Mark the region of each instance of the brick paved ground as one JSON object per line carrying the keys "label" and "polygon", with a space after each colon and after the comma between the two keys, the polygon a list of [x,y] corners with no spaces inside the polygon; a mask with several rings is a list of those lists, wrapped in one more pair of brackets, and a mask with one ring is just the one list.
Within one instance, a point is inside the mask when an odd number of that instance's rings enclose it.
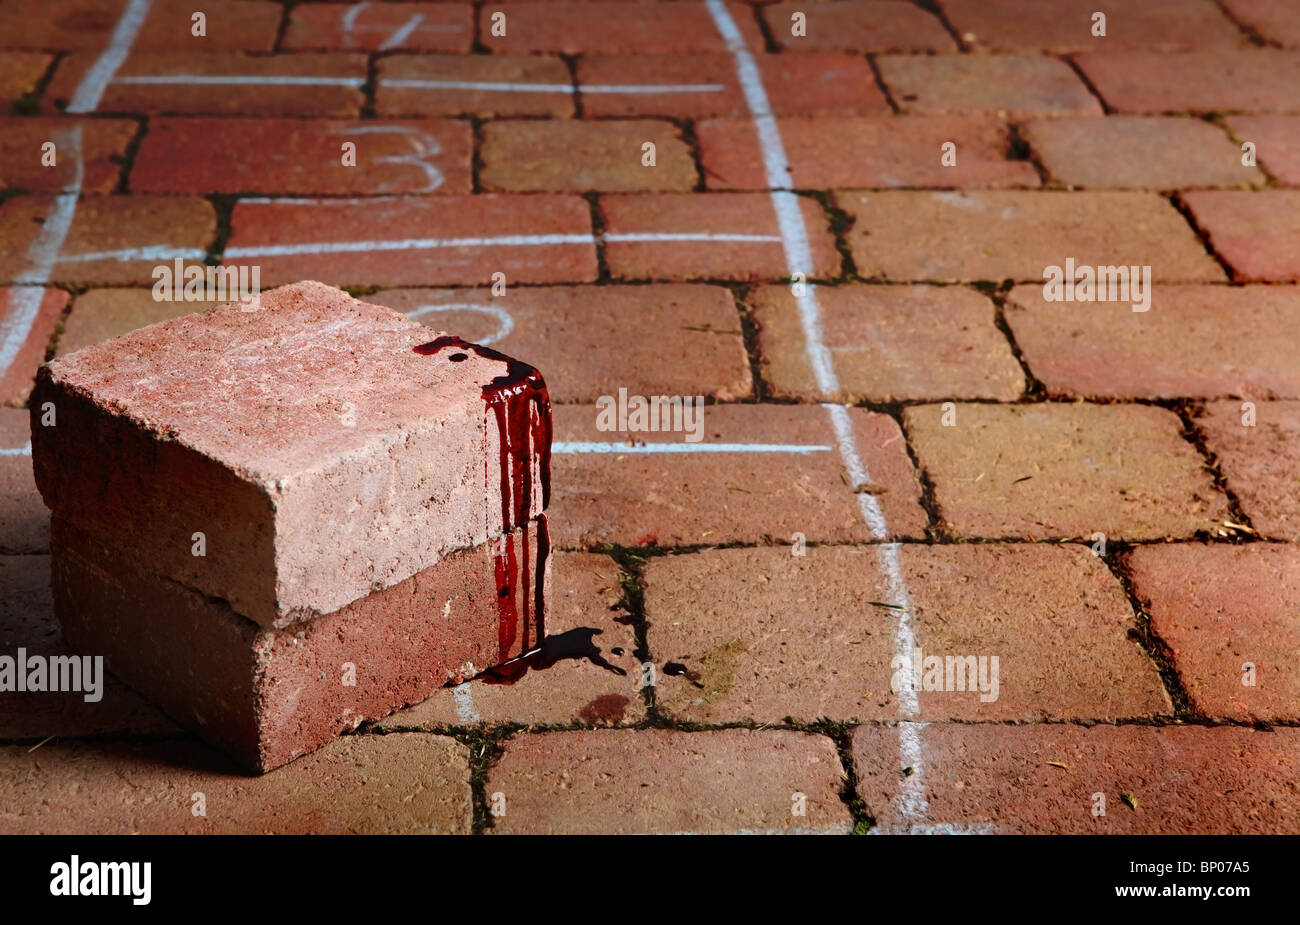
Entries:
{"label": "brick paved ground", "polygon": [[[0,654],[64,652],[48,597],[48,524],[31,476],[24,406],[39,361],[201,306],[154,301],[152,269],[176,258],[260,267],[263,286],[316,277],[538,364],[556,399],[554,665],[511,686],[474,681],[432,697],[260,779],[242,778],[128,689],[111,683],[93,705],[74,695],[0,693],[0,831],[1300,832],[1300,224],[1300,28],[1289,0],[1042,0],[912,0],[292,3],[208,0],[205,37],[191,35],[191,5],[167,0],[0,0],[0,386]],[[700,395],[708,402],[698,436],[602,432],[596,402],[619,393]],[[1149,307],[1045,299],[1044,269],[1074,265],[1151,267]],[[956,689],[911,655],[975,658],[971,689]],[[1109,10],[1105,36],[1093,35],[1096,9]]]}

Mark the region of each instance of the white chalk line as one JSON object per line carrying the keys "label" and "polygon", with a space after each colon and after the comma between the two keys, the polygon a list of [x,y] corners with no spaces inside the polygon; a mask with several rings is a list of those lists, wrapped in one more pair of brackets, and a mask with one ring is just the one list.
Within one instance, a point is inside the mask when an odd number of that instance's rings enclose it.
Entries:
{"label": "white chalk line", "polygon": [[[706,6],[735,63],[738,79],[760,143],[766,176],[785,249],[789,277],[808,272],[814,263],[799,200],[791,191],[791,171],[782,140],[757,65],[723,0],[705,0]],[[901,763],[910,769],[895,800],[895,807],[906,820],[919,820],[928,809],[924,794],[924,766],[919,723],[906,721],[919,715],[919,703],[909,676],[904,678],[898,705],[904,721],[898,725]],[[895,637],[895,654],[906,654],[904,673],[910,673],[915,636],[912,625],[910,599],[902,573],[899,546],[895,543],[877,546],[879,570],[892,601],[899,606]],[[820,391],[831,395],[839,390],[837,377],[823,339],[815,286],[804,285],[797,299],[808,359]],[[847,407],[827,404],[827,411],[851,484],[870,482],[868,471],[858,453]],[[874,540],[888,539],[887,522],[874,494],[858,493],[860,511]]]}
{"label": "white chalk line", "polygon": [[124,62],[150,10],[151,0],[129,0],[118,21],[105,49],[84,75],[65,110],[69,113],[89,113],[97,109],[106,88],[114,79],[118,70]]}
{"label": "white chalk line", "polygon": [[476,724],[482,721],[482,717],[477,711],[473,700],[471,682],[466,681],[460,684],[452,689],[455,708],[459,721],[467,725]]}
{"label": "white chalk line", "polygon": [[32,448],[30,440],[23,447],[11,448],[0,448],[0,456],[30,456],[32,452]]}
{"label": "white chalk line", "polygon": [[633,445],[611,442],[553,442],[551,454],[626,454],[630,455],[647,454],[728,453],[779,453],[804,455],[830,451],[832,447],[825,445],[743,443],[649,443]]}
{"label": "white chalk line", "polygon": [[[609,95],[642,95],[715,93],[728,89],[724,84],[611,84],[575,85],[568,83],[452,80],[411,78],[382,78],[377,82],[380,87],[399,89],[417,89],[573,95],[577,93]],[[149,86],[168,85],[234,86],[338,86],[359,89],[366,83],[363,77],[304,75],[210,74],[164,74],[160,75],[122,75],[111,80],[116,84]]]}
{"label": "white chalk line", "polygon": [[258,85],[275,86],[342,86],[356,88],[364,87],[365,79],[358,77],[331,77],[300,75],[233,75],[175,74],[171,75],[141,75],[117,77],[113,82],[117,84],[138,85],[169,85],[174,84],[220,86]]}

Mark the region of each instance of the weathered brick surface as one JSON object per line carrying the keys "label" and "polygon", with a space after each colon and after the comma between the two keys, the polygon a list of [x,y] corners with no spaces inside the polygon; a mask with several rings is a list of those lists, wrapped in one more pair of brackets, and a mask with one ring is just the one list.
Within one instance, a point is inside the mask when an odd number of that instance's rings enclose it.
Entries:
{"label": "weathered brick surface", "polygon": [[1300,650],[1300,630],[1293,616],[1300,603],[1300,550],[1291,545],[1258,543],[1241,545],[1204,546],[1189,544],[1138,547],[1129,558],[1134,590],[1150,614],[1152,629],[1172,651],[1175,667],[1195,711],[1211,717],[1250,721],[1294,721],[1300,714],[1300,677],[1295,670],[1295,653]]}
{"label": "weathered brick surface", "polygon": [[1242,116],[1228,118],[1228,127],[1243,142],[1253,142],[1256,146],[1256,156],[1258,161],[1279,183],[1291,186],[1300,186],[1300,116]]}
{"label": "weathered brick surface", "polygon": [[839,287],[819,287],[814,291],[821,322],[821,342],[828,348],[840,389],[831,395],[818,390],[795,297],[789,286],[761,287],[749,298],[758,332],[761,372],[774,396],[819,401],[879,401],[952,398],[984,398],[1014,400],[1024,392],[1024,376],[1003,334],[996,328],[994,306],[985,296],[969,288],[913,286],[902,287],[853,284]]}
{"label": "weathered brick surface", "polygon": [[[20,189],[30,192],[56,193],[73,186],[76,181],[79,163],[81,175],[80,191],[85,194],[112,193],[117,185],[126,149],[138,129],[134,121],[101,119],[72,122],[66,119],[38,117],[0,118],[0,189]],[[42,146],[47,142],[55,143],[56,164],[44,166]],[[64,138],[79,138],[79,144],[64,142]],[[75,128],[80,130],[79,137],[69,134]]]}
{"label": "weathered brick surface", "polygon": [[1151,265],[1155,281],[1223,281],[1223,271],[1206,251],[1191,227],[1166,199],[1150,192],[916,192],[888,191],[862,194],[840,193],[835,200],[857,220],[847,234],[859,275],[894,280],[966,281],[1043,280],[1046,266],[1062,267],[1071,256],[1078,266]]}
{"label": "weathered brick surface", "polygon": [[[203,36],[193,35],[194,4],[185,0],[154,0],[133,42],[133,47],[153,51],[182,51],[190,55],[229,50],[271,52],[281,19],[281,9],[262,0],[205,0],[201,8],[206,17]],[[106,46],[127,5],[127,0],[62,0],[54,4],[40,0],[13,0],[0,7],[0,31],[6,46],[50,50],[88,50],[97,52]]]}
{"label": "weathered brick surface", "polygon": [[[164,118],[152,120],[131,171],[130,186],[134,192],[173,193],[237,193],[361,195],[439,193],[464,194],[471,192],[471,128],[467,123],[451,120],[407,121],[338,121],[243,119]],[[239,137],[242,144],[257,150],[260,156],[233,159],[213,142],[222,136]],[[354,163],[345,166],[343,144],[355,145]]]}
{"label": "weathered brick surface", "polygon": [[[479,8],[479,35],[489,52],[554,52],[571,54],[602,53],[644,54],[698,52],[726,52],[726,44],[704,3],[680,4],[670,10],[653,3],[624,0],[594,6],[587,2],[508,0]],[[765,44],[750,7],[735,2],[726,5],[745,42],[754,50],[761,50]],[[493,14],[505,13],[505,35],[493,35]]]}
{"label": "weathered brick surface", "polygon": [[[521,120],[489,122],[483,129],[481,181],[486,189],[523,192],[646,191],[690,190],[697,184],[697,171],[689,150],[673,123],[649,120],[594,122]],[[654,163],[648,167],[644,161],[646,144],[654,144]]]}
{"label": "weathered brick surface", "polygon": [[456,331],[471,342],[490,342],[494,349],[519,356],[544,372],[552,401],[594,403],[601,395],[617,395],[619,387],[633,394],[702,395],[723,400],[742,399],[753,395],[753,383],[732,292],[719,286],[683,284],[509,288],[504,296],[492,297],[487,290],[396,289],[379,292],[367,300],[396,309],[435,329]]}
{"label": "weathered brick surface", "polygon": [[204,310],[212,306],[212,302],[202,303],[156,300],[151,289],[93,289],[77,296],[56,342],[56,356],[66,355],[87,346],[109,340],[148,325]]}
{"label": "weathered brick surface", "polygon": [[[518,736],[507,743],[505,754],[488,774],[487,791],[505,796],[505,813],[495,819],[492,832],[544,834],[613,833],[622,834],[655,833],[847,833],[852,827],[851,817],[838,795],[844,772],[830,738],[782,730],[761,731],[738,729],[691,733],[652,729],[587,731]],[[795,815],[796,793],[805,796],[805,815]]]}
{"label": "weathered brick surface", "polygon": [[1224,497],[1216,491],[1194,447],[1180,436],[1181,423],[1173,412],[1152,406],[1067,404],[1013,405],[955,405],[955,426],[942,425],[942,405],[913,406],[904,410],[904,421],[919,461],[934,479],[937,503],[948,529],[956,535],[981,537],[1088,538],[1100,531],[1108,538],[1129,540],[1188,537],[1199,531],[1215,531],[1229,515]]}
{"label": "weathered brick surface", "polygon": [[[470,832],[472,809],[467,747],[447,737],[414,734],[345,737],[275,773],[254,779],[230,773],[229,764],[204,746],[186,740],[154,744],[49,744],[30,754],[23,745],[0,749],[0,827],[12,833],[110,834],[458,834]],[[202,793],[205,815],[195,815],[196,795]]]}
{"label": "weathered brick surface", "polygon": [[1238,21],[1265,39],[1292,48],[1300,48],[1300,23],[1295,16],[1295,9],[1285,0],[1223,0],[1224,8]]}
{"label": "weathered brick surface", "polygon": [[589,205],[577,196],[492,194],[475,196],[263,203],[242,201],[235,207],[225,261],[227,265],[259,265],[264,286],[315,278],[336,285],[370,284],[375,278],[395,286],[488,284],[493,273],[504,272],[508,281],[536,283],[587,282],[596,279],[596,260]]}
{"label": "weathered brick surface", "polygon": [[[1280,728],[1267,732],[1241,728],[1045,725],[1026,726],[949,724],[926,726],[920,733],[926,760],[919,781],[927,805],[922,815],[907,811],[918,783],[903,773],[897,728],[865,725],[853,731],[852,752],[862,798],[882,833],[947,830],[1034,834],[1248,834],[1294,832],[1300,800],[1295,781],[1300,771],[1300,736],[1295,729]],[[1093,815],[1097,792],[1105,795],[1105,815]],[[1137,807],[1125,804],[1123,794],[1130,794]]]}
{"label": "weathered brick surface", "polygon": [[[572,116],[575,108],[571,75],[563,59],[553,55],[429,55],[382,56],[377,62],[376,109],[381,116],[407,115],[420,116],[460,115],[503,116]],[[509,89],[518,85],[528,85],[529,90]]]}
{"label": "weathered brick surface", "polygon": [[49,539],[49,517],[35,485],[30,452],[30,426],[28,413],[22,409],[4,408],[0,410],[0,549],[5,553],[33,553],[47,551]]}
{"label": "weathered brick surface", "polygon": [[1038,120],[1023,127],[1024,136],[1052,179],[1071,187],[1169,189],[1199,187],[1261,185],[1266,177],[1255,167],[1242,166],[1241,151],[1218,126],[1195,119],[1113,115],[1106,118],[1073,118]]}
{"label": "weathered brick surface", "polygon": [[552,558],[552,585],[547,599],[545,652],[535,667],[512,685],[475,680],[455,688],[438,690],[424,702],[393,714],[375,724],[378,730],[425,728],[432,729],[501,723],[613,725],[638,722],[645,716],[641,665],[630,615],[622,605],[621,572],[615,561],[603,555],[560,552]]}
{"label": "weathered brick surface", "polygon": [[[600,197],[599,206],[604,218],[606,235],[605,254],[611,273],[619,279],[724,279],[743,280],[787,278],[784,248],[771,198],[764,194],[667,194],[653,195],[614,194]],[[802,196],[797,203],[804,220],[814,266],[803,272],[818,278],[838,275],[841,262],[823,210],[815,200]],[[685,240],[672,240],[677,235],[689,235]]]}
{"label": "weathered brick surface", "polygon": [[883,79],[891,95],[903,112],[938,114],[992,113],[1011,117],[1041,114],[1064,115],[1101,115],[1101,107],[1088,89],[1066,63],[1051,57],[1026,55],[974,56],[886,56],[876,59]]}
{"label": "weathered brick surface", "polygon": [[54,59],[53,55],[30,52],[6,51],[0,53],[0,102],[11,103],[25,94],[32,92]]}
{"label": "weathered brick surface", "polygon": [[[659,709],[682,721],[779,723],[787,715],[799,721],[893,719],[901,714],[895,682],[899,610],[885,579],[890,551],[882,547],[813,547],[801,558],[785,548],[715,550],[652,559],[645,570],[648,642],[658,670],[656,693]],[[970,545],[907,546],[892,551],[910,596],[910,622],[915,642],[928,657],[998,657],[997,688],[976,689],[977,676],[961,677],[961,689],[915,692],[922,719],[1028,719],[1069,717],[1103,719],[1171,712],[1155,667],[1127,636],[1136,623],[1122,588],[1104,564],[1083,547]]]}
{"label": "weathered brick surface", "polygon": [[0,401],[11,406],[25,403],[32,389],[37,368],[45,359],[46,351],[69,299],[67,292],[59,289],[23,286],[0,288],[0,309],[3,313],[5,335],[24,334],[6,369],[0,372]]}
{"label": "weathered brick surface", "polygon": [[281,47],[286,50],[342,50],[387,51],[398,49],[469,52],[474,36],[473,9],[471,3],[439,2],[435,3],[319,3],[303,4],[293,8]]}
{"label": "weathered brick surface", "polygon": [[1230,111],[1253,112],[1293,112],[1300,108],[1294,89],[1300,79],[1300,52],[1253,48],[1245,50],[1219,50],[1162,54],[1141,52],[1084,54],[1077,59],[1079,66],[1109,106],[1119,112],[1144,113],[1165,113]]}
{"label": "weathered brick surface", "polygon": [[1243,281],[1300,282],[1300,253],[1295,246],[1300,230],[1300,191],[1269,190],[1256,192],[1200,191],[1186,193],[1183,197],[1197,224],[1205,231],[1210,244],[1231,268],[1234,279]]}
{"label": "weathered brick surface", "polygon": [[[761,7],[762,15],[778,45],[789,51],[834,50],[857,52],[921,51],[956,51],[955,43],[940,20],[930,13],[909,3],[883,2],[879,0],[845,0],[835,3],[781,3]],[[805,35],[793,35],[793,15],[803,13]]]}
{"label": "weathered brick surface", "polygon": [[1045,301],[1041,285],[1019,285],[1010,293],[1004,315],[1031,370],[1052,395],[1151,398],[1242,396],[1300,397],[1300,370],[1294,360],[1300,348],[1300,290],[1295,287],[1176,285],[1155,286],[1148,312],[1137,312],[1126,302],[1073,303]]}
{"label": "weathered brick surface", "polygon": [[1248,410],[1241,401],[1210,402],[1196,424],[1207,434],[1208,449],[1216,455],[1228,481],[1228,487],[1237,497],[1255,529],[1265,537],[1300,541],[1300,401],[1253,402],[1255,426],[1244,426]]}
{"label": "weathered brick surface", "polygon": [[[872,538],[836,449],[836,440],[827,412],[820,407],[740,404],[705,406],[701,444],[765,444],[779,448],[771,452],[637,452],[630,440],[687,445],[683,433],[599,431],[593,406],[558,406],[555,410],[556,443],[629,443],[628,452],[557,452],[553,459],[552,538],[556,545],[587,548],[607,542],[623,545],[686,545],[737,542],[791,542],[793,532],[804,533],[808,541],[857,542]],[[861,488],[874,494],[893,536],[923,536],[926,518],[918,503],[919,491],[898,425],[889,416],[853,409],[849,413],[859,453],[871,482]]]}
{"label": "weathered brick surface", "polygon": [[[992,118],[962,118],[919,116],[886,116],[878,118],[829,117],[819,118],[789,118],[778,121],[795,188],[952,187],[1038,187],[1039,177],[1031,162],[1006,158],[1010,140],[1006,125]],[[706,184],[711,189],[768,189],[768,181],[760,145],[752,120],[738,119],[701,122],[697,127]],[[947,167],[942,164],[943,144],[956,144],[956,166]]]}

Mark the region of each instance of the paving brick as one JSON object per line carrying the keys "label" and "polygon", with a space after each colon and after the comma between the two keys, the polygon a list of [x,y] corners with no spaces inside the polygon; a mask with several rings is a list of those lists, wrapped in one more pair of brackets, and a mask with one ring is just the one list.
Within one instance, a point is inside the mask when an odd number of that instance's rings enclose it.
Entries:
{"label": "paving brick", "polygon": [[1262,185],[1266,177],[1255,167],[1242,166],[1240,148],[1217,126],[1195,119],[1111,115],[1106,118],[1068,118],[1033,121],[1021,129],[1030,145],[1052,179],[1071,187],[1169,189],[1195,187]]}
{"label": "paving brick", "polygon": [[[471,830],[472,802],[466,746],[443,736],[400,734],[346,737],[276,773],[253,779],[230,773],[228,763],[202,745],[188,741],[147,744],[114,743],[52,744],[30,753],[21,745],[0,749],[0,823],[6,832],[77,834],[465,834]],[[195,794],[202,794],[205,815],[197,815]]]}
{"label": "paving brick", "polygon": [[501,298],[482,290],[397,289],[378,292],[368,300],[400,310],[430,327],[457,331],[468,340],[524,358],[544,371],[552,401],[593,403],[602,395],[616,395],[620,387],[632,394],[702,395],[726,401],[752,396],[754,386],[732,293],[723,287],[685,284],[651,284],[566,287],[513,287]]}
{"label": "paving brick", "polygon": [[1251,49],[1169,53],[1097,53],[1078,56],[1078,65],[1109,107],[1120,112],[1163,113],[1234,111],[1251,112],[1296,112],[1298,105],[1294,88],[1300,80],[1300,53],[1270,49]]}
{"label": "paving brick", "polygon": [[1230,117],[1228,125],[1234,135],[1243,142],[1255,143],[1257,160],[1279,183],[1291,186],[1300,186],[1300,116],[1243,116]]}
{"label": "paving brick", "polygon": [[1292,48],[1300,48],[1300,23],[1295,16],[1295,10],[1287,0],[1223,0],[1224,9],[1239,22],[1265,39]]}
{"label": "paving brick", "polygon": [[543,670],[531,670],[513,684],[487,683],[479,679],[452,689],[439,690],[426,700],[376,723],[378,730],[461,727],[482,724],[519,723],[530,725],[565,724],[609,725],[639,722],[645,716],[641,666],[630,616],[619,603],[621,594],[619,565],[606,556],[583,553],[556,553],[552,561],[553,581],[547,604]]}
{"label": "paving brick", "polygon": [[1222,281],[1225,275],[1180,214],[1162,197],[1153,193],[1131,192],[887,192],[837,195],[836,201],[857,220],[847,234],[859,276],[892,280],[970,281],[1043,280],[1045,267],[1063,267],[1071,257],[1078,266],[1151,265],[1155,281]]}
{"label": "paving brick", "polygon": [[[482,44],[491,52],[556,52],[569,54],[604,53],[656,54],[661,53],[726,52],[727,45],[704,4],[678,4],[666,15],[667,8],[635,0],[594,4],[587,2],[515,2],[508,0],[479,8],[479,34]],[[751,7],[731,2],[726,6],[746,43],[756,51],[765,46]],[[505,35],[493,35],[494,14],[505,13]]]}
{"label": "paving brick", "polygon": [[[491,122],[482,127],[481,180],[486,189],[527,192],[642,191],[691,190],[697,184],[697,171],[690,152],[673,123],[647,120],[590,122],[521,120]],[[655,163],[648,167],[644,162],[646,143],[654,144]]]}
{"label": "paving brick", "polygon": [[[852,732],[852,753],[861,796],[881,833],[964,831],[1033,834],[1246,834],[1294,832],[1300,797],[1295,782],[1300,766],[1300,734],[1294,729],[1256,730],[1234,727],[1163,726],[995,725],[947,724],[927,726],[920,731],[925,764],[905,775],[899,755],[899,730],[890,727],[862,726]],[[917,780],[924,792],[925,808],[919,817],[914,811]],[[1097,792],[1105,796],[1105,815],[1093,815]],[[1135,809],[1123,802],[1125,793],[1133,797]]]}
{"label": "paving brick", "polygon": [[[128,145],[137,131],[137,123],[127,120],[96,119],[74,122],[60,118],[27,117],[23,118],[0,118],[0,189],[20,189],[30,192],[58,192],[74,184],[79,163],[81,174],[80,191],[85,194],[112,193],[116,187]],[[47,142],[55,143],[55,165],[44,167],[42,146]],[[74,126],[81,131],[79,136],[70,133]]]}
{"label": "paving brick", "polygon": [[[624,279],[722,279],[745,280],[787,278],[784,246],[771,197],[763,194],[667,194],[651,195],[606,195],[598,200],[605,224],[605,256],[613,277]],[[814,264],[807,272],[808,277],[823,278],[839,275],[841,261],[821,207],[813,198],[798,198]],[[673,241],[675,235],[697,236]]]}
{"label": "paving brick", "polygon": [[989,113],[1012,117],[1041,114],[1064,115],[1100,115],[1103,110],[1084,84],[1066,63],[1052,57],[1029,55],[974,56],[886,56],[876,59],[887,89],[902,111],[933,114],[962,114]]}
{"label": "paving brick", "polygon": [[904,409],[904,421],[920,465],[925,467],[934,481],[937,503],[947,528],[957,536],[1089,539],[1097,531],[1112,539],[1136,540],[1181,537],[1217,529],[1229,515],[1224,497],[1216,492],[1195,448],[1180,436],[1181,425],[1175,413],[1153,406],[1066,404],[1006,405],[955,405],[955,426],[943,426],[941,405],[915,406]]}
{"label": "paving brick", "polygon": [[25,335],[15,346],[8,365],[0,375],[0,402],[11,405],[20,405],[26,402],[33,385],[37,368],[45,360],[46,352],[69,298],[64,290],[23,286],[19,287],[0,288],[0,304],[3,308],[4,325],[6,336],[18,335],[20,331]]}
{"label": "paving brick", "polygon": [[[730,54],[683,54],[675,55],[590,55],[578,59],[577,72],[584,115],[591,117],[624,116],[673,116],[678,117],[749,116],[749,110],[737,78],[736,63]],[[781,115],[806,114],[887,114],[893,111],[878,86],[869,62],[864,57],[832,53],[811,53],[799,55],[759,54],[754,57],[772,112]],[[662,85],[717,87],[706,91],[610,92],[613,87],[652,87]]]}
{"label": "paving brick", "polygon": [[[214,51],[235,50],[268,52],[273,50],[282,12],[278,5],[258,0],[206,0],[201,7],[206,16],[204,37],[192,35],[195,5],[187,0],[156,0],[148,6],[148,12],[131,46],[151,51],[184,49],[186,54],[200,54]],[[128,0],[8,0],[0,9],[0,32],[9,46],[50,50],[103,50],[124,13]]]}
{"label": "paving brick", "polygon": [[1229,488],[1237,497],[1255,529],[1265,537],[1300,540],[1300,444],[1300,402],[1254,402],[1255,426],[1244,426],[1244,403],[1237,401],[1207,403],[1204,415],[1197,420],[1198,426],[1206,433],[1209,450],[1217,455]]}
{"label": "paving brick", "polygon": [[1239,281],[1300,282],[1300,259],[1295,246],[1300,230],[1300,191],[1269,190],[1256,192],[1212,191],[1188,192],[1182,197],[1199,227],[1205,231],[1210,244],[1231,268],[1233,279]]}
{"label": "paving brick", "polygon": [[289,24],[281,46],[285,50],[343,50],[386,51],[397,49],[468,52],[472,46],[474,34],[473,9],[471,3],[433,3],[312,3],[295,6],[290,13]]}
{"label": "paving brick", "polygon": [[1245,721],[1295,721],[1300,715],[1300,678],[1295,669],[1296,653],[1300,651],[1300,630],[1293,617],[1300,604],[1300,549],[1292,545],[1256,543],[1240,545],[1203,546],[1195,543],[1136,548],[1128,559],[1134,590],[1151,616],[1151,628],[1170,649],[1178,675],[1187,691],[1192,709],[1201,715]]}
{"label": "paving brick", "polygon": [[45,552],[49,547],[49,516],[35,486],[30,451],[30,426],[28,413],[22,409],[0,408],[0,549],[5,553],[28,553]]}
{"label": "paving brick", "polygon": [[[466,194],[471,191],[472,129],[468,123],[451,120],[380,122],[246,119],[164,118],[152,120],[133,166],[129,186],[136,192],[185,193],[242,193],[358,195],[439,193]],[[236,137],[259,156],[234,158],[213,142],[225,135]],[[344,166],[342,145],[355,144],[355,164]]]}
{"label": "paving brick", "polygon": [[[8,691],[0,693],[0,737],[7,739],[32,739],[38,742],[54,735],[59,737],[112,734],[179,734],[179,729],[157,710],[105,672],[96,677],[102,683],[95,701],[86,701],[87,691]],[[63,642],[52,610],[49,558],[44,555],[0,556],[0,649],[7,658],[17,659],[20,647],[26,657],[54,658],[73,654]],[[9,412],[4,412],[5,430]]]}
{"label": "paving brick", "polygon": [[1300,291],[1292,287],[1180,285],[1158,287],[1147,312],[1134,312],[1129,303],[1098,302],[1081,311],[1079,304],[1044,300],[1040,285],[1020,285],[1011,292],[1004,315],[1031,370],[1051,395],[1132,398],[1206,397],[1223,395],[1300,397],[1300,372],[1294,359],[1300,349]]}
{"label": "paving brick", "polygon": [[[509,741],[504,755],[489,772],[486,791],[505,795],[505,813],[494,819],[492,832],[541,834],[800,833],[848,834],[853,820],[838,795],[844,772],[831,739],[784,730],[733,729],[693,733],[649,729],[570,732],[519,736]],[[805,815],[795,815],[793,809],[805,802]]]}
{"label": "paving brick", "polygon": [[502,271],[510,282],[550,283],[595,281],[597,271],[590,208],[579,196],[493,195],[484,195],[370,200],[238,202],[233,213],[231,235],[224,255],[226,265],[260,265],[263,286],[314,278],[338,285],[469,285],[490,283],[492,274]]}
{"label": "paving brick", "polygon": [[1140,4],[1116,5],[1106,10],[1106,36],[1093,36],[1093,13],[1102,9],[1094,0],[1059,0],[1047,4],[1026,0],[942,0],[942,7],[952,25],[974,48],[998,51],[1048,51],[1060,53],[1095,51],[1171,51],[1187,49],[1240,47],[1247,42],[1245,35],[1212,3],[1203,3],[1198,0],[1149,0]]}
{"label": "paving brick", "polygon": [[7,103],[15,101],[26,94],[32,92],[54,59],[53,55],[30,52],[5,51],[0,53],[0,102]]}
{"label": "paving brick", "polygon": [[[591,406],[556,406],[552,538],[556,546],[590,548],[605,543],[633,546],[776,542],[789,544],[797,531],[809,541],[858,542],[873,538],[841,463],[831,422],[825,409],[807,406],[738,404],[705,406],[701,444],[755,444],[810,448],[799,451],[641,452],[633,443],[689,445],[683,433],[601,431],[597,425],[597,409]],[[926,518],[918,503],[919,491],[899,428],[891,417],[855,409],[848,411],[858,450],[871,482],[861,488],[875,496],[892,536],[923,536]],[[567,452],[563,444],[616,444],[607,452]]]}
{"label": "paving brick", "polygon": [[[211,204],[198,197],[105,196],[81,199],[48,281],[73,284],[90,283],[122,284],[153,283],[153,268],[171,257],[158,255],[157,250],[188,252],[192,260],[200,260],[216,232],[216,220]],[[0,279],[23,281],[34,271],[26,257],[54,203],[50,196],[11,198],[0,207]]]}
{"label": "paving brick", "polygon": [[[1005,124],[992,119],[915,116],[888,116],[879,118],[830,117],[780,119],[778,125],[792,175],[792,186],[804,189],[896,187],[920,186],[973,188],[978,187],[1039,186],[1039,177],[1031,162],[1007,159],[1010,140]],[[697,127],[706,185],[713,189],[768,189],[769,183],[753,120],[702,121]],[[941,163],[943,144],[956,144],[956,166],[946,167]]]}
{"label": "paving brick", "polygon": [[[367,59],[364,54],[336,53],[308,53],[262,56],[231,52],[203,54],[138,49],[129,56],[103,94],[98,112],[153,112],[196,115],[357,117],[364,99],[361,89],[367,75]],[[97,53],[78,52],[61,61],[45,95],[61,108],[68,103],[85,73],[98,59]],[[234,83],[220,79],[234,77],[246,82]],[[232,135],[228,143],[238,145],[241,139]]]}
{"label": "paving brick", "polygon": [[893,557],[910,596],[912,633],[924,656],[998,658],[996,670],[986,661],[983,694],[977,687],[977,675],[961,676],[959,688],[917,691],[921,719],[1117,718],[1173,712],[1154,665],[1127,636],[1136,623],[1123,589],[1102,561],[1084,547],[964,544],[960,545],[883,547],[809,547],[801,558],[784,548],[726,549],[651,559],[645,571],[648,643],[658,669],[656,696],[659,709],[679,721],[705,723],[847,720],[886,720],[900,717],[899,695],[895,693],[898,613],[886,576]]}
{"label": "paving brick", "polygon": [[819,389],[808,357],[797,301],[789,286],[762,287],[749,298],[756,323],[762,373],[774,397],[853,403],[946,398],[1017,399],[1024,391],[1024,377],[1005,337],[996,327],[993,303],[979,293],[965,288],[919,286],[893,287],[853,284],[816,290],[823,344],[828,348],[840,390],[826,394]]}
{"label": "paving brick", "polygon": [[[760,12],[779,47],[791,51],[820,50],[838,50],[858,52],[917,51],[956,51],[956,45],[941,21],[935,16],[915,5],[887,0],[845,0],[835,3],[780,3],[762,7]],[[792,18],[797,12],[803,14],[804,35],[793,34],[795,24]]]}
{"label": "paving brick", "polygon": [[116,289],[94,289],[77,296],[73,308],[64,321],[64,327],[57,340],[55,352],[57,356],[63,356],[90,345],[100,343],[152,324],[204,310],[210,304],[156,300],[149,289]]}
{"label": "paving brick", "polygon": [[[433,116],[445,115],[524,116],[540,115],[566,117],[574,115],[574,96],[571,74],[562,58],[548,55],[397,55],[379,58],[377,62],[376,111],[382,116],[404,115]],[[529,85],[529,90],[509,89],[519,85]]]}
{"label": "paving brick", "polygon": [[[546,457],[531,447],[548,436],[534,424],[520,445],[502,450],[498,427],[520,427],[542,396],[511,381],[519,396],[492,425],[485,405],[506,365],[502,360],[474,356],[459,362],[412,351],[431,340],[427,329],[386,308],[361,303],[318,283],[308,282],[262,294],[255,307],[237,303],[167,322],[57,360],[42,368],[32,407],[51,400],[58,410],[58,427],[39,427],[32,442],[37,483],[54,514],[85,530],[113,536],[147,562],[153,572],[227,603],[238,613],[268,628],[328,613],[376,590],[401,584],[454,549],[477,546],[536,517],[545,505]],[[206,554],[192,555],[193,532],[205,533]],[[497,476],[506,469],[517,474],[503,485]]]}

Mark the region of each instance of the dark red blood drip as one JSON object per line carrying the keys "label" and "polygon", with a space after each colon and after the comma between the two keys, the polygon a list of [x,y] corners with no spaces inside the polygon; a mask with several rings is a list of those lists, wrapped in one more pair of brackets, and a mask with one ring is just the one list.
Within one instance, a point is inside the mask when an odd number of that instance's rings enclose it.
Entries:
{"label": "dark red blood drip", "polygon": [[499,653],[497,662],[504,662],[512,657],[511,650],[516,637],[519,620],[518,611],[515,598],[519,575],[513,535],[500,537],[499,541],[504,547],[501,553],[493,555],[497,591]]}

